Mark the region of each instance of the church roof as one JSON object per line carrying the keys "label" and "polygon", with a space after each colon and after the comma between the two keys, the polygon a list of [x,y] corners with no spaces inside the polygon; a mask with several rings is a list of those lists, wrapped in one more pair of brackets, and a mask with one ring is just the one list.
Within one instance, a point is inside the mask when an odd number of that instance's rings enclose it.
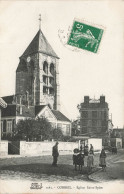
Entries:
{"label": "church roof", "polygon": [[35,108],[35,116],[43,109],[46,105],[36,105]]}
{"label": "church roof", "polygon": [[34,53],[40,52],[54,57],[59,58],[52,48],[51,46],[48,42],[41,30],[39,30],[32,41],[31,42],[27,48],[22,55],[23,56],[27,56]]}
{"label": "church roof", "polygon": [[12,104],[14,95],[9,95],[11,96],[5,96],[1,98],[8,104]]}
{"label": "church roof", "polygon": [[34,106],[32,106],[28,107],[23,105],[21,106],[22,108],[22,114],[20,114],[20,105],[16,104],[9,104],[6,109],[3,109],[1,115],[3,117],[9,117],[7,116],[11,117],[9,116],[13,117],[11,116],[16,117],[14,116],[29,117],[34,118],[35,117],[34,110]]}
{"label": "church roof", "polygon": [[61,121],[65,121],[70,122],[70,120],[64,115],[59,111],[55,110],[51,110],[54,115],[55,116],[57,120]]}
{"label": "church roof", "polygon": [[5,108],[7,107],[7,103],[0,97],[0,107]]}

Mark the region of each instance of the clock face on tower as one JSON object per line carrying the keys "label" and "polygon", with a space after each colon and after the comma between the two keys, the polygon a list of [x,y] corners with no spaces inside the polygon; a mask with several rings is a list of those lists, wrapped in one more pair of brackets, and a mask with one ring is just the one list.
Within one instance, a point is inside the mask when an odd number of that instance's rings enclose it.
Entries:
{"label": "clock face on tower", "polygon": [[29,55],[27,58],[27,62],[30,62],[31,59]]}

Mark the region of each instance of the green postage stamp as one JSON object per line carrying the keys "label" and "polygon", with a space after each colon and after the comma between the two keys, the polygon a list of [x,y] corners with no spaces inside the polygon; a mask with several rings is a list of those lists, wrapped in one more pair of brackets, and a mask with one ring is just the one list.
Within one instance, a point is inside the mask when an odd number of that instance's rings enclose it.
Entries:
{"label": "green postage stamp", "polygon": [[85,22],[80,22],[75,20],[73,24],[71,32],[67,42],[67,44],[78,48],[90,51],[94,53],[97,53],[101,40],[103,33],[104,30],[94,26],[88,25],[90,24],[85,24]]}

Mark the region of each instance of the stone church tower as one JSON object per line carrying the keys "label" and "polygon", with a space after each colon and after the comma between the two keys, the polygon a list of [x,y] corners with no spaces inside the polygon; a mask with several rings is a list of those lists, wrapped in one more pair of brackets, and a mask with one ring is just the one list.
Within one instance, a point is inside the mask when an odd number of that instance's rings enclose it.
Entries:
{"label": "stone church tower", "polygon": [[17,103],[19,103],[26,104],[30,106],[39,105],[48,105],[53,109],[58,110],[60,109],[59,84],[59,73],[58,68],[59,62],[59,58],[54,51],[48,42],[41,30],[40,28],[39,30],[29,45],[20,58],[20,61],[16,71],[16,99]]}

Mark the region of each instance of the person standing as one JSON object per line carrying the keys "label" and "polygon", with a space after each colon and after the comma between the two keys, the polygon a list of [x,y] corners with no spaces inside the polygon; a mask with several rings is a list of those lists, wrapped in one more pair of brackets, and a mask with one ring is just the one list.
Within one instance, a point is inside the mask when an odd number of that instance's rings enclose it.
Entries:
{"label": "person standing", "polygon": [[83,150],[80,150],[80,152],[77,157],[78,158],[79,170],[80,171],[82,171],[82,166],[84,166],[84,155]]}
{"label": "person standing", "polygon": [[87,160],[87,165],[88,173],[90,173],[91,172],[94,165],[94,156],[92,151],[89,151],[88,157]]}
{"label": "person standing", "polygon": [[90,153],[91,151],[94,156],[94,149],[92,144],[90,144]]}
{"label": "person standing", "polygon": [[73,165],[75,165],[75,169],[77,172],[78,159],[79,151],[76,147],[74,150],[73,159]]}
{"label": "person standing", "polygon": [[59,154],[58,149],[58,144],[60,143],[56,142],[57,143],[53,146],[52,151],[53,161],[52,166],[57,166],[57,162]]}
{"label": "person standing", "polygon": [[106,165],[106,154],[104,148],[102,148],[100,155],[100,159],[99,157],[100,162],[99,166],[102,167],[102,170],[105,171]]}
{"label": "person standing", "polygon": [[89,151],[88,146],[87,144],[84,148],[84,155],[87,156],[88,156],[88,149]]}

